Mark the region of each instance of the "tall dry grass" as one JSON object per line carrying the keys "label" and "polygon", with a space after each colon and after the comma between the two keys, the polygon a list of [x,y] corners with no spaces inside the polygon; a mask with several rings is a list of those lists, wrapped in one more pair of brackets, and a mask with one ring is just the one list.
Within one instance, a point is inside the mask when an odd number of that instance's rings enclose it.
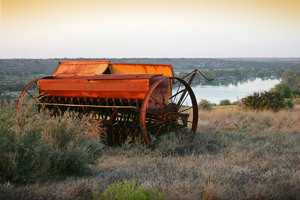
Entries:
{"label": "tall dry grass", "polygon": [[209,131],[218,133],[225,132],[229,132],[235,130],[242,129],[248,133],[260,133],[273,134],[277,133],[292,134],[299,134],[300,130],[300,117],[299,112],[297,107],[293,110],[283,110],[276,113],[269,111],[258,112],[254,111],[244,111],[240,108],[235,106],[233,107],[230,106],[229,109],[217,109],[212,112],[208,111],[201,111],[199,115],[199,126],[200,131],[204,132]]}
{"label": "tall dry grass", "polygon": [[0,182],[30,183],[39,181],[43,181],[59,177],[71,175],[82,175],[89,171],[88,165],[94,162],[101,154],[103,146],[99,139],[97,140],[92,136],[86,133],[85,134],[88,121],[87,116],[80,116],[76,113],[72,112],[67,112],[57,116],[51,116],[50,113],[39,112],[37,107],[33,101],[28,104],[26,109],[22,112],[16,112],[14,103],[8,104],[1,109],[0,114]]}
{"label": "tall dry grass", "polygon": [[92,175],[84,177],[70,177],[64,180],[44,183],[29,184],[22,186],[7,183],[0,185],[0,197],[31,199],[38,198],[61,199],[92,199],[92,192],[98,190],[101,194],[111,184],[124,180],[135,180],[138,185],[143,185],[147,188],[154,188],[164,191],[167,199],[299,199],[300,189],[300,147],[299,110],[281,111],[277,113],[269,112],[245,112],[237,108],[200,112],[199,131],[192,143],[185,143],[178,141],[176,137],[169,135],[157,142],[157,148],[152,151],[143,145],[135,144],[127,144],[121,147],[113,148],[106,148],[96,164],[90,166],[95,171]]}

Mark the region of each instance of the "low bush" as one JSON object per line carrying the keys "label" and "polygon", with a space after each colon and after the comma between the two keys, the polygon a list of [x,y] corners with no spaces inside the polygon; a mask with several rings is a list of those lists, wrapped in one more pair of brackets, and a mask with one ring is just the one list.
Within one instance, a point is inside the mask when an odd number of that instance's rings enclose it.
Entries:
{"label": "low bush", "polygon": [[221,107],[222,106],[231,105],[231,104],[230,100],[226,99],[222,100],[220,102]]}
{"label": "low bush", "polygon": [[202,101],[198,104],[198,108],[202,110],[212,110],[212,103],[208,102],[210,101],[204,100],[200,100]]}
{"label": "low bush", "polygon": [[280,84],[275,85],[275,87],[270,91],[277,92],[284,98],[291,98],[291,94],[292,94],[291,92],[292,90],[289,85],[284,83],[280,83]]}
{"label": "low bush", "polygon": [[[84,134],[85,126],[87,121],[86,117],[78,117],[76,113],[68,112],[58,116],[52,116],[47,113],[43,114],[38,112],[34,104],[27,107],[26,112],[20,113],[15,115],[15,104],[6,107],[0,114],[0,181],[4,182],[8,181],[25,183],[30,182],[34,182],[55,177],[55,175],[81,175],[89,171],[88,165],[94,162],[101,154],[103,145],[99,140],[95,140],[91,135]],[[26,113],[26,119],[24,115]]]}
{"label": "low bush", "polygon": [[130,181],[124,180],[124,183],[121,183],[119,180],[118,183],[110,185],[101,196],[99,193],[99,191],[95,191],[93,192],[93,196],[95,200],[110,200],[114,199],[121,200],[129,200],[127,199],[136,200],[141,200],[139,199],[148,200],[153,200],[155,199],[160,200],[165,199],[164,194],[163,192],[158,192],[156,189],[148,188],[147,189],[143,186],[137,187],[135,181],[135,180]]}
{"label": "low bush", "polygon": [[290,68],[288,68],[283,74],[282,76],[283,82],[290,86],[292,89],[299,92],[300,90],[300,72],[298,67],[298,70]]}
{"label": "low bush", "polygon": [[247,110],[271,110],[275,112],[278,112],[279,110],[293,107],[293,104],[291,99],[285,99],[279,92],[273,91],[268,91],[270,92],[264,91],[266,92],[256,93],[252,94],[254,95],[250,95],[242,99],[242,107]]}

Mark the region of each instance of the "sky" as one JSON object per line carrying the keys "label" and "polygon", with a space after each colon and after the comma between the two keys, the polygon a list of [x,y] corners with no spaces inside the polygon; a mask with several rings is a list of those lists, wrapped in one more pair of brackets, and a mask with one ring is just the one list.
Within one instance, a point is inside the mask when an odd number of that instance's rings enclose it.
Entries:
{"label": "sky", "polygon": [[61,58],[65,57],[76,58],[127,58],[150,57],[154,58],[169,57],[175,58],[180,57],[218,58],[231,57],[300,57],[300,0],[0,0],[0,58]]}

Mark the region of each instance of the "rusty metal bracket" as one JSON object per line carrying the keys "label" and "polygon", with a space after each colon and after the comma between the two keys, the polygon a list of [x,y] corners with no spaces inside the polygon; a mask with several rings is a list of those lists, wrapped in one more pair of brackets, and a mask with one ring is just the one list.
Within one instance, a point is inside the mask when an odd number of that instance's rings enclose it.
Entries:
{"label": "rusty metal bracket", "polygon": [[136,107],[134,106],[108,106],[92,105],[83,105],[71,104],[67,104],[51,103],[38,103],[41,105],[48,106],[46,105],[55,106],[60,106],[75,107],[86,107],[101,108],[114,108],[123,109],[127,109],[140,110]]}

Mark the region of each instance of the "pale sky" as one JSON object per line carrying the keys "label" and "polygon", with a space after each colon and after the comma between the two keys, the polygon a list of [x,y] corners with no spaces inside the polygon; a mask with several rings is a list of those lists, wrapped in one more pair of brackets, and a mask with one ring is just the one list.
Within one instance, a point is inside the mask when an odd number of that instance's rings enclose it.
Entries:
{"label": "pale sky", "polygon": [[107,57],[111,58],[130,57],[245,57],[300,57],[300,0],[187,0],[183,1],[179,0],[77,0],[2,0],[0,4],[1,16],[0,24],[1,28],[0,34],[0,58],[52,58],[73,57],[98,58]]}

